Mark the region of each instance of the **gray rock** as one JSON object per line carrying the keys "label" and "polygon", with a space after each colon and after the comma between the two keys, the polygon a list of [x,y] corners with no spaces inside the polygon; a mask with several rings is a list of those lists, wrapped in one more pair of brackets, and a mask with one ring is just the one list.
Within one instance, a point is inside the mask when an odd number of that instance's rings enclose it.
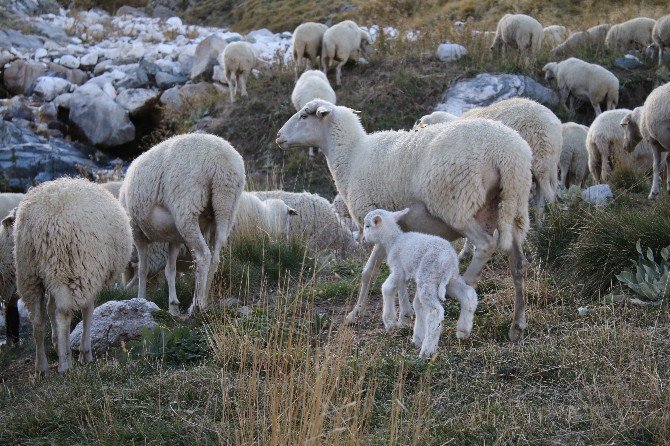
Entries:
{"label": "gray rock", "polygon": [[139,67],[143,70],[144,70],[146,74],[154,78],[160,69],[159,66],[155,63],[150,61],[145,57],[144,57],[140,60],[139,65]]}
{"label": "gray rock", "polygon": [[89,78],[87,73],[79,69],[73,69],[67,68],[55,63],[51,62],[47,64],[49,72],[57,75],[64,78],[74,85],[81,85],[88,81]]}
{"label": "gray rock", "polygon": [[538,83],[529,77],[515,74],[495,74],[483,73],[471,78],[461,80],[448,89],[435,109],[446,111],[458,116],[471,109],[479,107],[484,107],[496,102],[516,97],[524,97],[533,99],[543,104],[552,106],[558,104],[558,97],[554,91]]}
{"label": "gray rock", "polygon": [[148,14],[142,9],[124,5],[117,10],[115,15],[118,17],[126,16],[137,17],[148,17]]}
{"label": "gray rock", "polygon": [[611,188],[608,184],[600,184],[591,186],[582,192],[582,199],[592,204],[599,205],[606,205],[613,196]]}
{"label": "gray rock", "polygon": [[189,78],[185,76],[178,76],[171,74],[166,73],[162,71],[158,71],[155,77],[156,84],[159,88],[164,89],[172,87],[178,85],[184,84],[188,82]]}
{"label": "gray rock", "polygon": [[9,120],[20,119],[18,120],[33,121],[34,119],[34,113],[32,108],[30,107],[28,98],[21,96],[16,96],[11,98],[6,108],[3,112],[5,119]]}
{"label": "gray rock", "polygon": [[171,17],[177,16],[173,10],[162,5],[159,5],[154,7],[152,13],[152,17],[157,18],[158,18],[165,21]]}
{"label": "gray rock", "polygon": [[439,45],[437,50],[436,55],[439,60],[443,62],[450,62],[458,60],[462,57],[467,54],[467,50],[464,46],[452,43],[445,43]]}
{"label": "gray rock", "polygon": [[48,123],[57,120],[57,106],[52,102],[47,102],[41,106],[38,110],[37,115],[37,119],[39,122]]}
{"label": "gray rock", "polygon": [[218,91],[211,83],[201,82],[196,84],[190,84],[179,87],[174,87],[164,91],[160,98],[161,103],[165,106],[174,110],[178,110],[181,106],[183,101],[197,99],[197,97],[204,95],[210,95],[214,94]]}
{"label": "gray rock", "polygon": [[3,6],[9,11],[22,17],[29,17],[40,14],[57,13],[59,6],[55,0],[3,0]]}
{"label": "gray rock", "polygon": [[12,53],[8,51],[3,49],[4,50],[0,50],[0,70],[8,63],[18,58],[17,57],[17,56]]}
{"label": "gray rock", "polygon": [[4,84],[6,89],[13,95],[24,94],[28,96],[35,81],[46,73],[46,64],[39,62],[35,62],[20,60],[14,60],[4,71]]}
{"label": "gray rock", "polygon": [[115,88],[122,88],[133,89],[147,87],[149,84],[149,79],[148,75],[145,70],[138,65],[137,67],[131,70],[126,72],[126,76],[122,79],[114,83]]}
{"label": "gray rock", "polygon": [[93,67],[97,65],[98,61],[98,54],[94,53],[89,53],[81,57],[80,62],[82,66],[87,67]]}
{"label": "gray rock", "polygon": [[211,79],[213,66],[218,63],[217,58],[227,45],[228,43],[216,34],[209,36],[199,43],[196,49],[192,67],[190,73],[190,78],[194,80],[202,78]]}
{"label": "gray rock", "polygon": [[629,54],[615,59],[615,66],[625,69],[634,69],[642,66],[642,63],[636,56]]}
{"label": "gray rock", "polygon": [[73,85],[65,79],[54,77],[46,77],[44,76],[37,79],[34,90],[34,94],[38,96],[43,100],[48,102],[51,101],[60,95],[72,91]]}
{"label": "gray rock", "polygon": [[[140,338],[143,328],[154,329],[157,325],[153,316],[160,308],[154,303],[138,297],[124,301],[109,301],[94,309],[91,327],[91,347],[94,353],[98,354],[103,353],[111,348],[120,346],[122,342]],[[80,345],[83,327],[81,321],[70,334],[70,344],[72,349],[78,351]]]}
{"label": "gray rock", "polygon": [[31,21],[31,27],[37,31],[40,34],[44,36],[50,40],[55,42],[59,44],[65,44],[68,42],[69,38],[64,29],[59,27],[54,26],[44,22],[35,21]]}
{"label": "gray rock", "polygon": [[120,105],[129,112],[130,116],[134,116],[154,107],[158,100],[160,94],[158,90],[148,89],[125,89],[119,93],[115,100]]}
{"label": "gray rock", "polygon": [[6,29],[4,30],[0,30],[0,47],[9,48],[13,48],[33,51],[43,47],[44,45],[44,38],[33,35],[25,35],[18,31],[10,29]]}

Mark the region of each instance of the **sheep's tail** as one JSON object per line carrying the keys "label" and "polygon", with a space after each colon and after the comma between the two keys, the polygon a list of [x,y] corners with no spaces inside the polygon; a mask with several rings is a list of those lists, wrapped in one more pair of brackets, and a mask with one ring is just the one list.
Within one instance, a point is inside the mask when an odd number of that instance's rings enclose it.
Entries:
{"label": "sheep's tail", "polygon": [[506,251],[510,249],[515,238],[519,240],[524,240],[529,227],[528,204],[532,178],[530,164],[530,157],[516,156],[519,152],[509,147],[503,154],[507,158],[499,165],[500,179],[500,200],[498,218],[498,228],[499,234],[498,247]]}

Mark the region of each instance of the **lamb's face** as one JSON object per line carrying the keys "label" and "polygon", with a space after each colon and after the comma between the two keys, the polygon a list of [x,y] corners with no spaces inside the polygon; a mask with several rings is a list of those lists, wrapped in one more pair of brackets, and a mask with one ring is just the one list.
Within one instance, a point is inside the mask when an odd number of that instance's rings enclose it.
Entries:
{"label": "lamb's face", "polygon": [[642,107],[638,107],[625,116],[620,123],[624,131],[624,148],[631,153],[642,139],[638,124],[640,116],[642,112]]}
{"label": "lamb's face", "polygon": [[326,142],[332,118],[333,105],[326,101],[320,100],[314,100],[305,105],[303,108],[291,117],[278,132],[276,142],[282,149],[295,148],[316,147],[324,151],[326,146]]}
{"label": "lamb's face", "polygon": [[381,242],[381,235],[384,229],[385,221],[390,218],[387,212],[382,210],[375,210],[368,213],[364,219],[363,232],[363,237],[365,242],[375,244]]}

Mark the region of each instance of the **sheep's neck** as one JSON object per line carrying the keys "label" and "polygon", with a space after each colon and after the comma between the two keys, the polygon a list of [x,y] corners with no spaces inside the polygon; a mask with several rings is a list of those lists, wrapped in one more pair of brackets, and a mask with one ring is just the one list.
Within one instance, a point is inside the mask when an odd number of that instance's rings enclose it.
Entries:
{"label": "sheep's neck", "polygon": [[344,122],[338,120],[333,123],[331,130],[327,137],[325,154],[326,153],[328,167],[333,177],[338,191],[346,201],[348,201],[349,179],[354,159],[362,148],[362,141],[367,135],[360,122],[356,116],[346,116]]}

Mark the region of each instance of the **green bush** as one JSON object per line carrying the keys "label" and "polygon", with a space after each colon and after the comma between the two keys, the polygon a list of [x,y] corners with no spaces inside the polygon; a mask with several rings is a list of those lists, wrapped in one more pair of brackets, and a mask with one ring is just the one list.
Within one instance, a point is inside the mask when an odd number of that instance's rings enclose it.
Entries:
{"label": "green bush", "polygon": [[153,329],[143,328],[140,340],[128,342],[128,347],[131,355],[136,356],[160,359],[169,364],[186,364],[198,361],[210,356],[210,349],[207,342],[205,328],[191,329],[186,326],[181,325],[171,328],[160,326]]}

